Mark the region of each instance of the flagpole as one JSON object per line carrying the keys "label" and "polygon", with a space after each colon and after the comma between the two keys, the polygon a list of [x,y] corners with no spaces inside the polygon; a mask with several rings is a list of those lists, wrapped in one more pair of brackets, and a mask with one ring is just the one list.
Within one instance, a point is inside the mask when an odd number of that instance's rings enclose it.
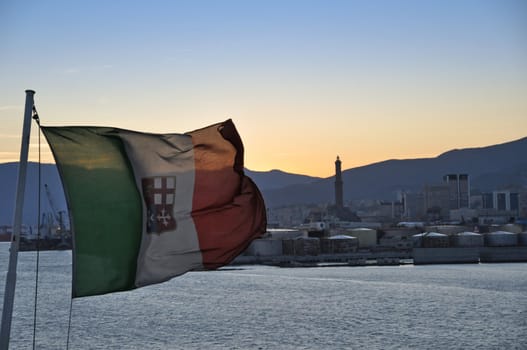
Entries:
{"label": "flagpole", "polygon": [[0,335],[0,350],[7,350],[9,346],[9,342],[13,307],[15,292],[17,263],[22,217],[23,204],[26,179],[28,153],[30,137],[31,119],[34,102],[33,96],[35,92],[32,90],[26,90],[26,97],[20,156],[15,202],[15,208],[13,222],[13,229],[11,241],[9,262],[6,280]]}

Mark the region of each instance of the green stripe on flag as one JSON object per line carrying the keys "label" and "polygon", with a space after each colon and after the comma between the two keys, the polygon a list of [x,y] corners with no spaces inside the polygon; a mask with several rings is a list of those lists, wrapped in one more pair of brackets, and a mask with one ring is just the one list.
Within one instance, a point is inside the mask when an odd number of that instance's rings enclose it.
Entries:
{"label": "green stripe on flag", "polygon": [[138,250],[140,246],[142,229],[142,209],[141,198],[136,186],[134,176],[122,143],[116,135],[118,129],[94,127],[42,127],[44,133],[52,149],[62,180],[68,202],[74,239],[73,290],[73,297],[102,294],[114,291],[134,289]]}

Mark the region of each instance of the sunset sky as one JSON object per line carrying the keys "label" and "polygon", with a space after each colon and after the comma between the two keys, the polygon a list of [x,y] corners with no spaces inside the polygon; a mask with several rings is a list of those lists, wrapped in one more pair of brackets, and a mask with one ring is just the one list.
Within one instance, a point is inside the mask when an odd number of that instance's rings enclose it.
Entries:
{"label": "sunset sky", "polygon": [[[186,132],[230,118],[234,120],[245,144],[247,167],[252,170],[280,169],[288,172],[325,177],[333,175],[335,158],[339,154],[344,169],[389,159],[433,157],[453,148],[478,147],[515,140],[527,136],[527,0],[407,0],[317,1],[303,0],[73,1],[69,0],[27,1],[3,0],[0,4],[0,162],[18,161],[25,89],[33,89],[42,125],[101,125],[159,133]],[[37,129],[33,128],[30,160],[35,160]],[[49,150],[44,150],[43,161],[52,162]]]}

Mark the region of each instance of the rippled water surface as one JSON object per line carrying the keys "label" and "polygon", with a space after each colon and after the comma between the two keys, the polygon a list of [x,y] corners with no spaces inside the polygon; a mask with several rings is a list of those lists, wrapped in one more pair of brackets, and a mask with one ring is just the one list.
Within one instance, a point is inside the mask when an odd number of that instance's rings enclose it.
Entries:
{"label": "rippled water surface", "polygon": [[[282,268],[259,266],[228,267],[218,271],[189,273],[165,283],[128,292],[74,299],[70,340],[70,349],[527,349],[527,263],[502,264],[364,267]],[[71,252],[42,252],[40,258],[40,268],[36,339],[37,349],[65,349],[70,301]],[[18,279],[10,348],[29,350],[32,346],[35,273],[35,253],[29,252],[19,254]],[[8,257],[8,244],[0,244],[0,293],[3,297]]]}

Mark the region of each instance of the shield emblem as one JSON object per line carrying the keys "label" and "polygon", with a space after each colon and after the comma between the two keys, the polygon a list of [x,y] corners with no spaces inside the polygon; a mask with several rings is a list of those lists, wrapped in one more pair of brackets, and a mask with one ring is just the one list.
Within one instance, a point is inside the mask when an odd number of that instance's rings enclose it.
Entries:
{"label": "shield emblem", "polygon": [[146,222],[146,227],[147,233],[154,233],[161,234],[161,233],[175,230],[177,226],[176,220],[174,218],[174,209],[176,178],[175,176],[169,177],[160,176],[158,177],[150,177],[142,179],[142,185],[143,195],[147,209]]}

